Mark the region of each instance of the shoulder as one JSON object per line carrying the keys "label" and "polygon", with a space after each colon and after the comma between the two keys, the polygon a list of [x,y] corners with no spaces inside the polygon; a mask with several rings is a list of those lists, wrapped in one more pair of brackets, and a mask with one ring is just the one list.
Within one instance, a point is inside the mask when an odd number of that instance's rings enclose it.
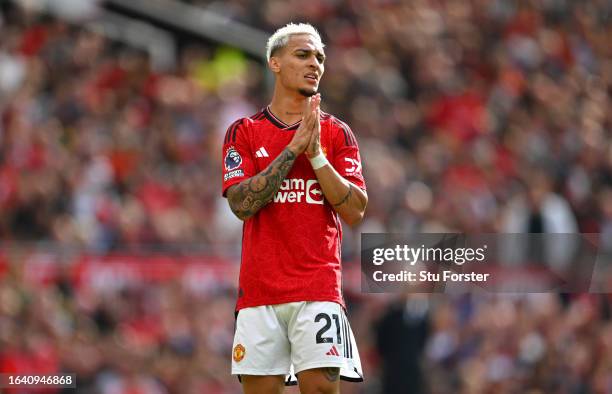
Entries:
{"label": "shoulder", "polygon": [[264,121],[265,121],[266,117],[265,113],[265,109],[261,109],[260,111],[245,118],[242,118],[245,123],[250,125],[260,123]]}
{"label": "shoulder", "polygon": [[227,129],[224,140],[224,144],[227,144],[231,142],[235,142],[239,131],[243,126],[242,126],[245,118],[240,118],[231,123]]}
{"label": "shoulder", "polygon": [[237,137],[242,131],[250,128],[254,125],[260,123],[265,120],[265,115],[263,110],[247,117],[243,117],[238,119],[231,123],[227,129],[225,137],[224,143],[235,142]]}
{"label": "shoulder", "polygon": [[355,137],[350,127],[344,121],[333,115],[327,113],[321,112],[321,117],[323,121],[329,122],[330,126],[334,133],[332,134],[337,138],[343,139],[345,145],[350,146],[357,145]]}
{"label": "shoulder", "polygon": [[228,128],[228,129],[248,127],[261,122],[265,121],[265,115],[264,110],[260,110],[260,111],[256,113],[249,116],[240,118],[234,121]]}
{"label": "shoulder", "polygon": [[351,128],[348,125],[348,124],[339,118],[331,114],[322,111],[321,113],[321,117],[322,121],[327,122],[336,130],[339,131],[343,131],[341,132],[352,134]]}
{"label": "shoulder", "polygon": [[329,113],[327,113],[323,111],[321,111],[321,120],[327,122],[329,122],[333,125],[345,124],[344,122],[337,117]]}

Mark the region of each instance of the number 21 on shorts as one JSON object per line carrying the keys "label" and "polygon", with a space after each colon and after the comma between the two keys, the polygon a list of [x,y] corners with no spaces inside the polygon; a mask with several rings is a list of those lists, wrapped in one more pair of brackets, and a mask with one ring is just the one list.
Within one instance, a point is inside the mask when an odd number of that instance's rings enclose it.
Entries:
{"label": "number 21 on shorts", "polygon": [[318,313],[315,318],[315,323],[318,323],[324,319],[325,323],[319,330],[316,335],[316,344],[327,343],[333,343],[333,336],[323,336],[328,335],[328,331],[330,330],[332,323],[332,317],[334,322],[336,330],[336,335],[337,341],[335,342],[339,345],[343,344],[342,343],[340,320],[338,314],[334,314],[330,315],[326,313]]}

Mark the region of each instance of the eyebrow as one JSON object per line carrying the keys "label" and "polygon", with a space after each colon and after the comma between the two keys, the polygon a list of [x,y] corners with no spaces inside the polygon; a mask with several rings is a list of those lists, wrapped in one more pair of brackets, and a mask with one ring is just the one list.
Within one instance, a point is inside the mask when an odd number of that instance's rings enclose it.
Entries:
{"label": "eyebrow", "polygon": [[297,48],[293,51],[296,52],[315,53],[316,55],[320,55],[324,57],[324,58],[326,57],[324,53],[322,51],[309,49],[305,48]]}

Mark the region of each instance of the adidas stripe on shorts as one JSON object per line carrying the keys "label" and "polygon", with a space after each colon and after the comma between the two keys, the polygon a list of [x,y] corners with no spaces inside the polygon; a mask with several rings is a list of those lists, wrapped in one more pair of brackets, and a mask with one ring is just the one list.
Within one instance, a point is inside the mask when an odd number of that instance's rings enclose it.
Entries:
{"label": "adidas stripe on shorts", "polygon": [[363,381],[363,375],[359,356],[352,331],[343,309],[339,304],[332,302],[320,302],[297,302],[240,309],[237,317],[232,356],[232,375],[285,375],[287,385],[298,383],[295,375],[304,370],[325,367],[339,367],[342,380]]}

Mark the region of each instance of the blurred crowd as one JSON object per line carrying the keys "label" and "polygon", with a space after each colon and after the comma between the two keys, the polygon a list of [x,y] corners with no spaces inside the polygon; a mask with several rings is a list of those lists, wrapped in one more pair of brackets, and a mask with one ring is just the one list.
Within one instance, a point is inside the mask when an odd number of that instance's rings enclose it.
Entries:
{"label": "blurred crowd", "polygon": [[415,295],[393,303],[376,325],[377,349],[382,359],[381,393],[539,393],[609,393],[612,389],[612,331],[610,301],[605,297],[583,295],[568,297],[551,294],[533,294],[525,296],[482,296],[446,297],[423,295]]}
{"label": "blurred crowd", "polygon": [[[612,310],[609,295],[503,294],[458,295],[425,294],[388,295],[347,292],[348,311],[359,348],[366,378],[363,384],[343,383],[342,392],[346,394],[483,393],[591,393],[604,394],[612,392]],[[235,291],[231,282],[203,291],[194,291],[179,280],[118,287],[91,287],[75,284],[68,268],[45,286],[28,281],[23,268],[23,252],[13,254],[7,271],[0,275],[0,372],[49,374],[76,373],[77,394],[236,394],[242,392],[239,383],[229,372],[233,336]],[[2,391],[10,394],[73,393],[73,389],[58,390],[14,389]],[[294,387],[287,393],[298,393]]]}
{"label": "blurred crowd", "polygon": [[[269,32],[290,21],[309,21],[321,31],[326,45],[326,73],[322,81],[323,108],[350,124],[359,141],[370,200],[365,222],[345,236],[347,255],[355,254],[359,232],[599,232],[602,245],[612,251],[612,5],[608,0],[461,1],[317,0],[211,2],[191,0],[195,4]],[[163,246],[165,250],[194,244],[212,254],[235,254],[242,230],[220,195],[220,148],[225,129],[234,119],[257,112],[270,99],[263,65],[231,48],[184,45],[175,70],[154,70],[146,54],[111,41],[88,29],[2,4],[0,24],[0,240],[53,241],[101,252]],[[500,393],[504,392],[612,393],[612,330],[609,298],[583,295],[568,296],[387,298],[352,294],[350,312],[370,382],[352,390],[398,392],[396,367],[426,392]],[[194,297],[177,284],[131,289],[104,296],[73,291],[67,279],[44,289],[26,284],[19,276],[18,263],[0,279],[0,363],[38,368],[62,368],[77,371],[83,387],[94,387],[102,393],[233,392],[239,388],[227,374],[232,330],[233,292]]]}
{"label": "blurred crowd", "polygon": [[241,222],[232,218],[220,192],[220,143],[226,127],[237,117],[256,112],[251,100],[260,101],[263,70],[259,64],[248,60],[234,50],[221,48],[208,57],[207,48],[189,47],[183,51],[176,70],[161,73],[151,69],[147,54],[111,41],[90,30],[10,7],[2,17],[0,52],[0,238],[4,240],[50,240],[102,251],[146,245],[198,245],[211,251],[235,246],[240,242]]}
{"label": "blurred crowd", "polygon": [[[299,2],[215,2],[204,6],[270,32],[296,15],[317,25],[326,40],[327,64],[322,89],[324,109],[344,119],[354,130],[361,146],[365,174],[371,194],[367,218],[358,231],[595,232],[612,248],[612,158],[610,95],[612,88],[612,50],[609,44],[611,5],[606,1],[567,2],[562,0],[520,2],[490,1],[397,2],[393,1],[336,2],[320,0],[301,7]],[[176,71],[153,71],[146,54],[110,41],[89,30],[12,8],[2,17],[0,57],[0,234],[3,239],[49,239],[106,250],[118,245],[196,243],[213,248],[240,242],[240,223],[232,217],[219,193],[220,175],[219,140],[233,119],[257,112],[269,100],[263,65],[233,49],[186,45],[181,52]]]}
{"label": "blurred crowd", "polygon": [[[42,374],[75,373],[77,393],[94,394],[225,394],[241,392],[237,379],[229,375],[229,365],[233,338],[235,291],[233,287],[222,286],[205,293],[191,291],[181,281],[170,281],[159,284],[127,285],[119,289],[76,286],[68,268],[53,281],[43,286],[29,281],[19,257],[13,256],[9,270],[0,276],[0,373]],[[75,393],[75,389],[15,389],[3,391],[0,387],[0,392],[12,394]]]}
{"label": "blurred crowd", "polygon": [[325,108],[344,119],[357,133],[363,155],[365,173],[371,193],[365,229],[382,231],[547,232],[601,232],[603,241],[612,242],[612,140],[611,136],[612,46],[608,45],[611,31],[612,4],[605,0],[575,2],[562,0],[522,1],[352,1],[252,1],[218,2],[191,0],[195,3],[270,32],[290,20],[309,21],[319,28],[327,45],[327,73],[323,78],[322,94]]}

